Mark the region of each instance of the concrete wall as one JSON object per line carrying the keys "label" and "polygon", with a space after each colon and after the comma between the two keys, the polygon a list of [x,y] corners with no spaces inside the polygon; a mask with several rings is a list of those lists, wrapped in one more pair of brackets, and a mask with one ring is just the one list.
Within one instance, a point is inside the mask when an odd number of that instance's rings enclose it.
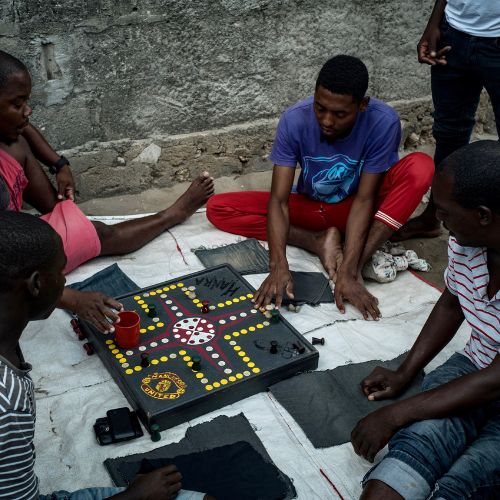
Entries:
{"label": "concrete wall", "polygon": [[371,76],[370,93],[388,101],[396,101],[406,125],[406,138],[413,132],[412,141],[428,138],[430,123],[429,70],[416,62],[415,49],[434,0],[118,0],[0,0],[0,47],[24,60],[33,76],[33,123],[42,128],[53,145],[71,155],[83,198],[138,191],[150,187],[162,187],[187,178],[206,166],[217,176],[270,168],[265,158],[271,144],[277,117],[286,107],[313,91],[315,77],[324,60],[337,53],[356,54],[366,62]]}

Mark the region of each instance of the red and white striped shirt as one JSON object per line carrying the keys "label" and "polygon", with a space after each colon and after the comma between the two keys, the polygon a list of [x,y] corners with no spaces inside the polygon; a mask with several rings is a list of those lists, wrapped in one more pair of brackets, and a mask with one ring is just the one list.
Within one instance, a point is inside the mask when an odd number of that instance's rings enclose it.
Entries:
{"label": "red and white striped shirt", "polygon": [[454,238],[450,237],[448,245],[448,266],[445,272],[445,282],[450,292],[457,296],[466,320],[472,329],[471,336],[464,349],[463,353],[468,356],[478,368],[485,368],[491,363],[500,350],[500,291],[498,291],[492,299],[488,298],[487,289],[490,277],[487,265],[487,248],[467,247],[460,246]]}

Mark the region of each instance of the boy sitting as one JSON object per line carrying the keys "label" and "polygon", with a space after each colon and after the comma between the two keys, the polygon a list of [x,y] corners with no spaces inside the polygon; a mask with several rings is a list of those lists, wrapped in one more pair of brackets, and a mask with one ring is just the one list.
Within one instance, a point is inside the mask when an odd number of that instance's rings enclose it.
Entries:
{"label": "boy sitting", "polygon": [[448,267],[445,274],[447,288],[435,306],[414,345],[396,372],[378,367],[362,383],[363,392],[372,400],[395,397],[451,340],[465,319],[471,328],[471,336],[462,352],[453,354],[445,363],[425,376],[421,394],[376,410],[360,421],[352,432],[352,442],[356,452],[371,461],[379,450],[389,441],[389,454],[366,475],[362,499],[420,499],[497,498],[500,485],[500,324],[500,144],[495,141],[480,141],[463,147],[444,159],[433,181],[433,193],[438,217],[450,232]]}
{"label": "boy sitting", "polygon": [[[61,236],[67,260],[64,272],[68,273],[84,262],[97,256],[126,254],[137,250],[171,227],[184,221],[206,202],[214,191],[213,180],[206,172],[195,180],[188,189],[172,206],[153,215],[109,226],[102,223],[89,221],[72,200],[71,181],[66,180],[62,191],[70,198],[62,201],[62,195],[56,192],[36,159],[30,146],[22,134],[26,133],[32,143],[36,145],[36,154],[44,157],[42,149],[49,146],[35,129],[27,129],[32,111],[28,104],[31,91],[31,78],[23,62],[0,50],[0,174],[9,192],[9,210],[20,211],[24,199],[42,214],[42,219],[48,222]],[[92,322],[101,330],[109,332],[112,328],[106,318],[114,321],[118,318],[111,308],[120,310],[121,304],[101,294],[80,292],[66,287],[59,301],[59,306],[77,313],[82,318]]]}

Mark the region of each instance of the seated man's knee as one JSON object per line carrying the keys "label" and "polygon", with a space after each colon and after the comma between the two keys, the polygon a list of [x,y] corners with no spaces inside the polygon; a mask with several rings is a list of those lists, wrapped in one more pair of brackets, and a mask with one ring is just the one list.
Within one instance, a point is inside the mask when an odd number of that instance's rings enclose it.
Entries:
{"label": "seated man's knee", "polygon": [[405,159],[407,163],[405,170],[405,175],[407,179],[412,185],[414,189],[420,191],[424,194],[431,185],[435,169],[434,162],[430,156],[424,153],[419,152],[415,152],[406,156]]}
{"label": "seated man's knee", "polygon": [[116,234],[116,227],[113,225],[108,225],[98,221],[94,221],[93,223],[99,238],[101,245],[106,242],[112,239]]}

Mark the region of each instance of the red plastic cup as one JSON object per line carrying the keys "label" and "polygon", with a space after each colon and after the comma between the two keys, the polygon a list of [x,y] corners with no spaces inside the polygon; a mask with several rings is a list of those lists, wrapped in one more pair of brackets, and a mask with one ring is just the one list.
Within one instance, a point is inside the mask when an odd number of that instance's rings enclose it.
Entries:
{"label": "red plastic cup", "polygon": [[120,320],[119,322],[114,324],[115,332],[115,340],[119,347],[124,349],[137,347],[139,345],[140,327],[140,316],[134,311],[123,311],[118,313]]}

